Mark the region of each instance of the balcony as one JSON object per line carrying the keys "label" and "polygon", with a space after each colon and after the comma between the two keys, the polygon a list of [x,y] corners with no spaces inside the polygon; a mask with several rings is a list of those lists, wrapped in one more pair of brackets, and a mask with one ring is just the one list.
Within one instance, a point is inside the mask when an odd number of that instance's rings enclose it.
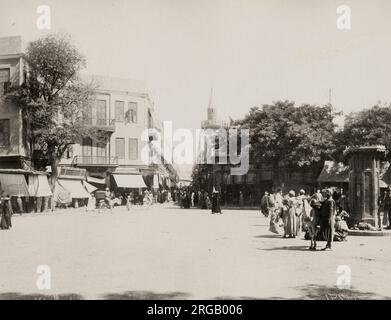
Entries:
{"label": "balcony", "polygon": [[118,166],[118,157],[100,156],[75,156],[73,160],[73,164],[80,167],[92,166],[109,167],[114,167]]}
{"label": "balcony", "polygon": [[201,128],[204,129],[216,129],[225,128],[229,127],[229,126],[228,122],[224,121],[212,120],[205,120],[201,122]]}
{"label": "balcony", "polygon": [[87,126],[93,126],[97,128],[98,130],[107,131],[113,133],[115,130],[115,119],[95,118],[88,118],[84,120],[84,124]]}

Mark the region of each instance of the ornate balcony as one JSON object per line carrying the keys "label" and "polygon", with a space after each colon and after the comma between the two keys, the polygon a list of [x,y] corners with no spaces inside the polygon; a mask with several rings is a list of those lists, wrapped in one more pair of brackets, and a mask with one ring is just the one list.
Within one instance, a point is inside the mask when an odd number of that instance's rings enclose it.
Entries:
{"label": "ornate balcony", "polygon": [[97,129],[110,132],[113,133],[115,130],[115,119],[97,118],[87,118],[84,120],[84,124],[87,126],[92,126],[97,127]]}
{"label": "ornate balcony", "polygon": [[93,166],[114,167],[118,166],[118,157],[100,156],[75,156],[73,160],[73,164],[80,167]]}

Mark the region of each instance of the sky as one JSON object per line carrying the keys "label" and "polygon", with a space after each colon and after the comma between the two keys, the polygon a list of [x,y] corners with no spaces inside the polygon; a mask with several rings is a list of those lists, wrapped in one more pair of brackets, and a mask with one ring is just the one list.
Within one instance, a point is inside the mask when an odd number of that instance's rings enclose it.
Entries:
{"label": "sky", "polygon": [[[87,73],[142,80],[147,83],[161,120],[172,120],[175,128],[188,128],[193,130],[200,127],[200,122],[205,119],[211,88],[214,88],[214,101],[220,118],[225,119],[229,116],[235,119],[243,117],[251,107],[279,100],[291,100],[297,103],[326,104],[329,100],[329,89],[331,89],[331,102],[337,110],[346,113],[370,107],[379,101],[391,102],[391,83],[389,79],[391,72],[391,1],[387,0],[272,0],[90,0],[69,0],[65,1],[49,0],[0,0],[0,36],[21,35],[25,43],[48,33],[69,33],[74,43],[87,58]],[[37,7],[44,4],[51,8],[51,30],[40,30],[35,26],[38,16]],[[351,10],[351,30],[338,30],[336,22],[339,16],[336,8],[341,5],[348,5]]]}

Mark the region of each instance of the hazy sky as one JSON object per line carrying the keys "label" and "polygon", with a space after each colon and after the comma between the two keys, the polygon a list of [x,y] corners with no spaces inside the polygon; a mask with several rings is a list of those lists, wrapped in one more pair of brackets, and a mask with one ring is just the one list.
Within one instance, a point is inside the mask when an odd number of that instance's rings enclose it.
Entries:
{"label": "hazy sky", "polygon": [[[242,117],[250,107],[281,99],[320,104],[327,103],[329,88],[332,88],[332,103],[340,110],[347,112],[370,106],[379,100],[391,102],[391,1],[281,0],[266,1],[256,0],[139,0],[94,1],[72,0],[63,1],[47,0],[0,0],[0,36],[22,35],[26,42],[49,32],[36,29],[37,7],[43,4],[50,5],[52,17],[52,32],[69,33],[76,44],[89,60],[86,72],[143,80],[147,82],[162,120],[174,120],[174,126],[195,129],[205,117],[211,86],[215,89],[215,103],[221,116]],[[351,7],[352,27],[350,31],[339,31],[336,25],[337,7],[344,3]]]}

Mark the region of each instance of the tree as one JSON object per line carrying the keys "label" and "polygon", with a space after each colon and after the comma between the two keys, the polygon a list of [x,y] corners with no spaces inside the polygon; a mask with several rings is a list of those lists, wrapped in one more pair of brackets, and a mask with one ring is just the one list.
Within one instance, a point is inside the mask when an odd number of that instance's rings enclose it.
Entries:
{"label": "tree", "polygon": [[342,154],[343,148],[351,146],[376,145],[381,144],[386,146],[387,150],[391,150],[391,106],[382,106],[376,105],[371,108],[356,112],[351,113],[346,116],[344,127],[337,135],[338,146],[340,146],[339,153]]}
{"label": "tree", "polygon": [[90,84],[85,84],[78,80],[78,73],[85,65],[85,59],[71,43],[68,36],[50,35],[29,43],[24,58],[26,62],[25,81],[22,86],[11,94],[12,99],[21,107],[24,120],[28,127],[27,138],[31,142],[32,149],[37,150],[43,155],[52,168],[51,185],[53,189],[58,176],[58,165],[64,154],[71,145],[86,137],[101,141],[104,137],[95,127],[85,126],[85,118],[89,115],[88,111],[94,99],[93,88]]}
{"label": "tree", "polygon": [[262,161],[272,162],[274,166],[275,177],[278,177],[278,168],[290,166],[308,166],[319,163],[323,160],[332,156],[336,149],[334,137],[336,126],[333,121],[335,114],[331,105],[320,106],[305,104],[295,108],[294,102],[286,101],[279,101],[269,105],[265,105],[252,108],[243,120],[237,122],[241,127],[250,130],[250,159],[256,163]]}

